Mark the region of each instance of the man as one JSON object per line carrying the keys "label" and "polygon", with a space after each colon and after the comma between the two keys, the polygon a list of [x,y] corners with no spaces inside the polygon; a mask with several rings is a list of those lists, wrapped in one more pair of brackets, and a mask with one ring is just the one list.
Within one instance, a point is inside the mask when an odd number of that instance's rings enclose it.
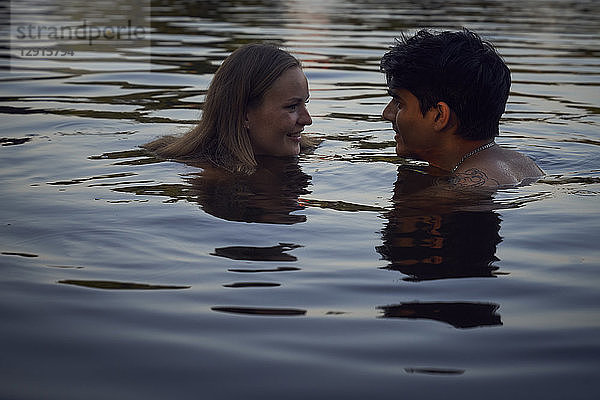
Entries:
{"label": "man", "polygon": [[510,71],[492,45],[470,31],[465,29],[457,32],[432,33],[426,30],[421,30],[411,37],[403,36],[381,60],[381,70],[386,76],[389,94],[393,98],[383,111],[383,118],[392,122],[395,133],[396,153],[401,156],[420,159],[451,174],[451,182],[455,185],[493,187],[522,184],[536,179],[543,175],[541,169],[529,158],[519,153],[497,145],[494,140],[499,133],[499,121],[505,109],[511,84]]}

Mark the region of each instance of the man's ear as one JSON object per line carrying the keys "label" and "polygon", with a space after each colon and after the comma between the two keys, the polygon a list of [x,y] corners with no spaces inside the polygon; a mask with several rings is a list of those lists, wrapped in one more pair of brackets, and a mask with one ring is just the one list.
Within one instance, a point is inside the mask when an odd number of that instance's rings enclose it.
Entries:
{"label": "man's ear", "polygon": [[436,131],[442,131],[452,127],[454,124],[453,120],[452,111],[448,104],[444,102],[439,102],[432,108],[433,114],[433,126]]}

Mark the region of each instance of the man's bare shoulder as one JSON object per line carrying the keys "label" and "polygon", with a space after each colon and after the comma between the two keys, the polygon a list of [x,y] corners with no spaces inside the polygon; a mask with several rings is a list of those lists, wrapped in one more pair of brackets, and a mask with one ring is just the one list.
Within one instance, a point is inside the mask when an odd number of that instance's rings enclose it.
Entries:
{"label": "man's bare shoulder", "polygon": [[516,151],[503,148],[499,146],[494,146],[494,148],[484,154],[479,155],[468,162],[453,176],[451,180],[452,184],[467,187],[491,187],[514,186],[533,182],[543,176],[543,172],[532,159]]}
{"label": "man's bare shoulder", "polygon": [[485,170],[478,168],[469,168],[469,169],[456,173],[451,177],[450,182],[453,185],[464,187],[497,187],[501,185],[499,181],[495,179],[490,177]]}

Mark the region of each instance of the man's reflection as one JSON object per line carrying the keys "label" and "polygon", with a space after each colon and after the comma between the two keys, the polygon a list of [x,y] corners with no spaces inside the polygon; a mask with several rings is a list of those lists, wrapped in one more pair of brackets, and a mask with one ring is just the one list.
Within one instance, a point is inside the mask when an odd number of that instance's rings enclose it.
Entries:
{"label": "man's reflection", "polygon": [[[502,240],[499,232],[501,220],[499,214],[493,211],[491,192],[461,192],[445,187],[443,177],[421,170],[413,170],[401,167],[394,188],[393,209],[383,215],[388,220],[382,231],[382,245],[375,248],[389,264],[382,268],[398,271],[405,275],[404,280],[417,282],[427,280],[476,277],[495,277],[499,268],[492,264],[499,259],[495,255],[497,246]],[[502,325],[500,315],[496,314],[499,305],[492,303],[464,302],[443,302],[413,302],[379,306],[382,318],[429,319],[447,323],[457,328],[467,328]]]}
{"label": "man's reflection", "polygon": [[376,249],[389,264],[383,268],[400,271],[407,276],[405,280],[417,281],[450,278],[475,277],[494,277],[498,268],[492,264],[499,259],[495,256],[497,246],[502,240],[499,233],[501,219],[497,213],[491,210],[480,209],[483,202],[491,200],[482,193],[462,193],[450,196],[445,192],[443,187],[435,184],[435,177],[408,170],[401,169],[394,190],[394,208],[383,216],[388,220],[382,231],[383,244]]}
{"label": "man's reflection", "polygon": [[456,328],[464,329],[485,326],[502,325],[501,318],[495,313],[499,307],[497,304],[489,303],[461,302],[411,302],[394,305],[381,306],[377,308],[382,312],[380,318],[429,319],[447,323]]}
{"label": "man's reflection", "polygon": [[497,245],[502,240],[499,235],[500,219],[495,212],[474,212],[458,212],[446,214],[404,215],[393,212],[387,215],[388,221],[382,232],[383,244],[376,249],[390,264],[385,268],[399,271],[408,276],[406,280],[417,281],[450,278],[475,277],[493,277],[497,268],[492,263],[498,260],[495,255]]}

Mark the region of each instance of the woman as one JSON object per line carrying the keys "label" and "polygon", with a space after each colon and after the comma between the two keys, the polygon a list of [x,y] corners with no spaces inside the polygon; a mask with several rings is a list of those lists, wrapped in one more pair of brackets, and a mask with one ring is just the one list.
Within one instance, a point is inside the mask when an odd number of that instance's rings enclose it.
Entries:
{"label": "woman", "polygon": [[313,123],[305,105],[309,97],[308,84],[299,61],[288,53],[272,45],[258,44],[248,44],[234,51],[217,70],[207,92],[202,116],[198,125],[182,137],[165,137],[142,146],[162,157],[179,160],[208,161],[217,166],[233,172],[253,173],[257,167],[256,155],[285,157],[298,155],[302,146],[309,143],[301,134],[305,126]]}

